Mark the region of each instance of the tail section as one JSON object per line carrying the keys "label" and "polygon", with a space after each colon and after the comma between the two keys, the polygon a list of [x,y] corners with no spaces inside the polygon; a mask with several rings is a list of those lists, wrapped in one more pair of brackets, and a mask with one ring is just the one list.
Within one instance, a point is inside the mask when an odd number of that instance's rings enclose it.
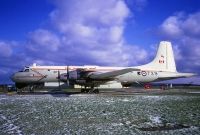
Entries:
{"label": "tail section", "polygon": [[173,51],[172,47],[171,42],[165,41],[161,41],[157,52],[156,56],[153,61],[148,64],[141,66],[142,69],[153,70],[162,71],[177,72],[176,67]]}

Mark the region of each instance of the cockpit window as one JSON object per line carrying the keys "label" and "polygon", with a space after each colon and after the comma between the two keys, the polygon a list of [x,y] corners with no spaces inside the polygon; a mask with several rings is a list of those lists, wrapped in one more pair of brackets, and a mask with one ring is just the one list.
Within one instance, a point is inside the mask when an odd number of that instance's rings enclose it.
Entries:
{"label": "cockpit window", "polygon": [[25,69],[24,72],[29,72],[29,69]]}
{"label": "cockpit window", "polygon": [[29,72],[29,67],[25,67],[23,71],[25,72]]}

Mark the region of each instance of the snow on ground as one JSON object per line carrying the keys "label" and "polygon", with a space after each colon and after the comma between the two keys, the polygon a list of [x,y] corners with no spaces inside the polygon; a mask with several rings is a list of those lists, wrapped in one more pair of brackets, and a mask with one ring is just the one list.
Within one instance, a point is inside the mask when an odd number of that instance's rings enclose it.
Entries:
{"label": "snow on ground", "polygon": [[[112,96],[90,95],[86,94],[72,95],[47,95],[14,95],[10,96],[4,95],[0,95],[0,134],[200,134],[199,124],[200,114],[200,96],[191,96],[167,95],[163,96],[153,95]],[[143,131],[139,129],[153,127],[166,124],[164,123],[181,124],[189,125],[187,126],[190,128],[159,131]]]}

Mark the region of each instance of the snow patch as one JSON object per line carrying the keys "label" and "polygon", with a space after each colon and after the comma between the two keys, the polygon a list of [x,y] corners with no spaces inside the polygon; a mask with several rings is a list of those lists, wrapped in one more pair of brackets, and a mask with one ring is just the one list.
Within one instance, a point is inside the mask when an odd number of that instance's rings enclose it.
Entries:
{"label": "snow patch", "polygon": [[192,91],[194,92],[188,92],[186,93],[196,94],[200,94],[200,91],[195,91],[197,92]]}
{"label": "snow patch", "polygon": [[161,118],[160,116],[150,116],[150,121],[151,119],[152,123],[157,124],[161,124],[162,123]]}
{"label": "snow patch", "polygon": [[125,124],[121,123],[113,123],[112,126],[123,126]]}
{"label": "snow patch", "polygon": [[131,101],[126,98],[121,101],[126,102],[128,102]]}
{"label": "snow patch", "polygon": [[21,128],[12,123],[12,121],[6,118],[4,115],[0,114],[0,118],[4,120],[6,122],[0,126],[0,128],[3,128],[5,133],[14,134],[21,135],[24,133],[19,129]]}

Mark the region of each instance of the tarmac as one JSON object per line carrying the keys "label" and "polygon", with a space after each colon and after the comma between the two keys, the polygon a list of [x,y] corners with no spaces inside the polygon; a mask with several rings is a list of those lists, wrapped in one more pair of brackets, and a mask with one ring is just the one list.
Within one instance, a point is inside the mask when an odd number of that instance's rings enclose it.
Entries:
{"label": "tarmac", "polygon": [[128,134],[162,134],[166,135],[170,134],[185,135],[189,134],[198,135],[200,134],[200,89],[175,89],[165,90],[153,89],[149,90],[128,88],[130,89],[100,89],[100,94],[92,94],[82,93],[78,90],[63,90],[62,92],[54,91],[37,91],[33,93],[24,92],[19,94],[15,93],[0,94],[0,134],[49,134],[47,135],[56,134],[81,134],[85,135],[92,134],[111,134],[115,135]]}
{"label": "tarmac", "polygon": [[[192,95],[190,94],[200,95],[200,88],[182,88],[164,89],[152,89],[134,88],[123,88],[119,89],[99,89],[99,91],[98,95],[106,95],[110,96],[119,95],[124,96],[122,95],[128,96],[141,94],[142,95],[149,95],[153,94],[154,95],[175,95],[173,94],[182,95]],[[94,93],[83,93],[82,94],[81,89],[60,89],[62,90],[54,89],[37,89],[31,92],[29,91],[13,92],[9,92],[6,94],[12,94],[29,95],[34,95],[49,94],[53,94],[57,95],[62,94],[70,95],[85,94],[96,94]]]}

